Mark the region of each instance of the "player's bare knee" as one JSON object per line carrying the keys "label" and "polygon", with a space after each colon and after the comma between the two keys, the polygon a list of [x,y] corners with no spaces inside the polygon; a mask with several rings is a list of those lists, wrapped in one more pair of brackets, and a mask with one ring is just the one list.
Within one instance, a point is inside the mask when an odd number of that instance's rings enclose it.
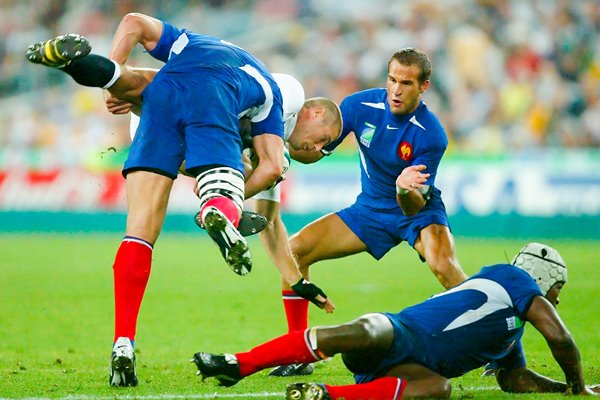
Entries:
{"label": "player's bare knee", "polygon": [[451,254],[435,254],[427,257],[427,262],[432,270],[436,276],[447,276],[451,274],[455,271],[460,269],[457,259]]}
{"label": "player's bare knee", "polygon": [[357,341],[361,343],[361,347],[371,349],[381,349],[389,347],[393,338],[393,327],[389,319],[382,314],[376,313],[370,313],[362,316],[350,323]]}
{"label": "player's bare knee", "polygon": [[304,275],[305,272],[308,272],[309,265],[308,258],[310,250],[299,236],[295,233],[288,241],[290,251],[292,255],[296,261],[298,265],[300,272]]}
{"label": "player's bare knee", "polygon": [[444,378],[435,383],[431,385],[432,391],[431,397],[439,399],[446,399],[450,398],[451,394],[451,390],[452,388],[450,380]]}
{"label": "player's bare knee", "polygon": [[405,379],[406,385],[404,393],[404,397],[417,398],[440,399],[446,399],[450,398],[451,392],[451,385],[450,380],[442,376],[435,374],[435,376],[422,377],[410,376],[402,376],[402,379]]}
{"label": "player's bare knee", "polygon": [[445,275],[447,271],[454,269],[454,264],[450,258],[444,257],[432,257],[427,260],[432,270],[437,274],[441,275]]}
{"label": "player's bare knee", "polygon": [[449,379],[445,379],[439,383],[437,397],[441,399],[446,399],[450,398],[452,388],[451,383]]}
{"label": "player's bare knee", "polygon": [[428,384],[427,393],[423,396],[418,397],[424,397],[432,399],[449,399],[451,394],[451,385],[448,379],[443,385],[442,383],[438,384]]}

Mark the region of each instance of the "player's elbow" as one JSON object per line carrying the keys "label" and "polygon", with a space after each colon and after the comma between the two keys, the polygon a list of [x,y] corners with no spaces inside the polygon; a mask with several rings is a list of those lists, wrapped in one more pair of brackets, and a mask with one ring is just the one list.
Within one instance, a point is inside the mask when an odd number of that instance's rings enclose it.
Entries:
{"label": "player's elbow", "polygon": [[133,37],[136,41],[144,46],[145,49],[149,51],[153,50],[162,34],[162,23],[161,21],[147,15],[139,13],[128,13],[123,18],[119,26],[119,30],[121,30],[125,36]]}
{"label": "player's elbow", "polygon": [[143,25],[143,20],[147,17],[143,14],[139,13],[127,13],[122,19],[120,24],[122,28],[127,28],[128,31],[140,31]]}
{"label": "player's elbow", "polygon": [[268,181],[270,185],[274,183],[282,176],[283,172],[283,167],[282,163],[276,163],[270,162],[268,163],[263,163],[262,167],[263,175],[266,181]]}

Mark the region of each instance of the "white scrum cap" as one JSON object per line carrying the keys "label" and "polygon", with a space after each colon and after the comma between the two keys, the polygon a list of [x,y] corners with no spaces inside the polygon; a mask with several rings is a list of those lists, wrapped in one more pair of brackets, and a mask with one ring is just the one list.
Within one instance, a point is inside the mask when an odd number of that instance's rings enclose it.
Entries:
{"label": "white scrum cap", "polygon": [[512,264],[526,271],[533,278],[540,288],[544,297],[552,286],[558,282],[567,282],[567,271],[565,262],[557,250],[549,246],[539,243],[529,243],[523,247],[513,259]]}

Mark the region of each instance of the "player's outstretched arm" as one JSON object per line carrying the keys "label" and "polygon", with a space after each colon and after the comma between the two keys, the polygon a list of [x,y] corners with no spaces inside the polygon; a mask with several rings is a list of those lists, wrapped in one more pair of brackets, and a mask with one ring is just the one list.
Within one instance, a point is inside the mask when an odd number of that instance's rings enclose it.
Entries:
{"label": "player's outstretched arm", "polygon": [[287,232],[280,215],[280,204],[275,201],[258,199],[256,203],[256,212],[266,217],[269,222],[267,226],[260,234],[260,238],[267,253],[279,271],[284,281],[291,287],[300,288],[296,292],[298,295],[312,302],[320,308],[329,313],[333,312],[335,307],[331,300],[326,296],[324,292],[315,285],[311,283],[303,284],[304,281],[292,256],[289,248]]}
{"label": "player's outstretched arm", "polygon": [[520,392],[553,392],[558,391],[576,394],[585,393],[593,393],[585,385],[581,366],[580,353],[570,333],[565,326],[550,302],[543,297],[536,296],[526,315],[526,319],[543,335],[547,342],[555,359],[565,374],[566,384],[560,383],[527,370],[514,372],[504,377],[500,374],[499,381],[500,385],[503,389],[508,388]]}
{"label": "player's outstretched arm", "polygon": [[[564,382],[556,381],[535,372],[525,367],[511,370],[499,369],[494,371],[498,383],[502,390],[506,392],[517,393],[530,393],[534,392],[541,393],[564,393],[573,394]],[[600,385],[594,385],[590,386],[586,386],[585,389],[577,394],[600,394]]]}

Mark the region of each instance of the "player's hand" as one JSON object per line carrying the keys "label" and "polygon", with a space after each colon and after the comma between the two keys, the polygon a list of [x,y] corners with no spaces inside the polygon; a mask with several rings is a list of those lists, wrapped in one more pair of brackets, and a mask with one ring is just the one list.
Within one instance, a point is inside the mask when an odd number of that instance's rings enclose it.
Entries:
{"label": "player's hand", "polygon": [[105,103],[108,111],[115,115],[120,115],[130,113],[135,104],[119,99],[113,96],[108,92],[105,92]]}
{"label": "player's hand", "polygon": [[428,168],[424,165],[420,164],[407,167],[403,170],[396,180],[396,186],[400,189],[404,189],[409,191],[413,191],[423,187],[430,175],[429,173],[424,173],[420,172]]}
{"label": "player's hand", "polygon": [[303,278],[302,278],[296,283],[290,287],[300,296],[310,301],[314,304],[328,313],[332,313],[336,307],[327,296],[319,287]]}

